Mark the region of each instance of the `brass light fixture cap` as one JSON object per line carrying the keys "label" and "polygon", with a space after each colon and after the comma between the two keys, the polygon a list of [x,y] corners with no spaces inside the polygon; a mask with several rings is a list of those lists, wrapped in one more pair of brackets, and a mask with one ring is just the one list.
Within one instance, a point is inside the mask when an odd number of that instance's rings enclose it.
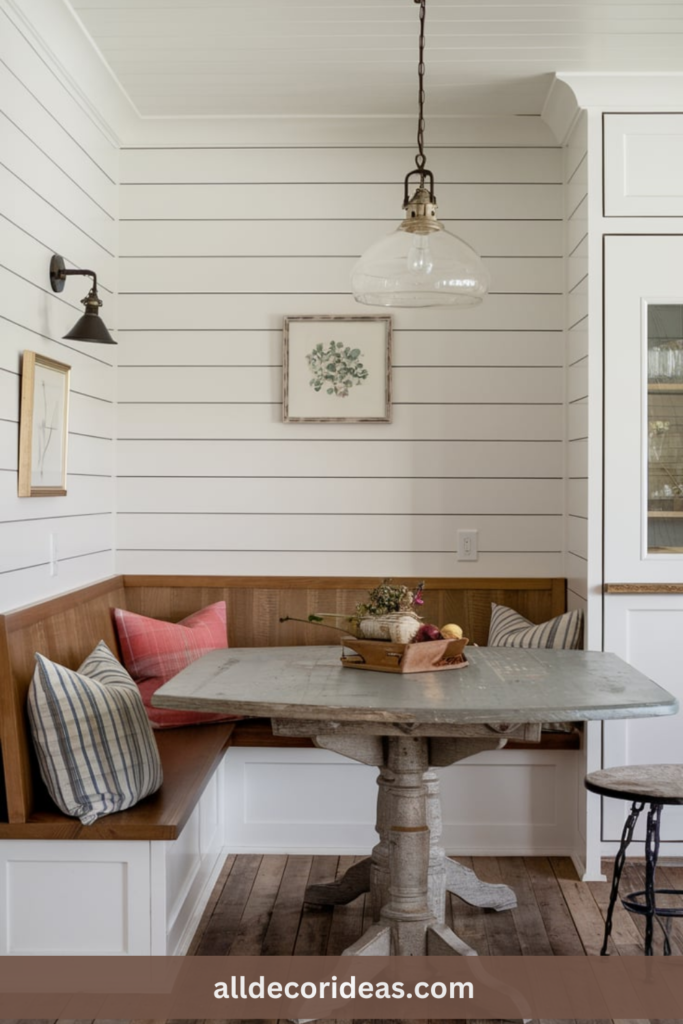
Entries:
{"label": "brass light fixture cap", "polygon": [[442,230],[442,226],[436,218],[437,205],[433,193],[421,185],[416,190],[412,197],[403,204],[406,214],[404,221],[400,224],[400,229],[409,233],[428,234]]}

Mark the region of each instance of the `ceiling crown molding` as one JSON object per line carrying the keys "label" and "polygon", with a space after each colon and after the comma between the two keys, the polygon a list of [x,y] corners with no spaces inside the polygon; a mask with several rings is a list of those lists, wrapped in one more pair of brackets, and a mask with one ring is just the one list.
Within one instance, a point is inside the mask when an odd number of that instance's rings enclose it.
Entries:
{"label": "ceiling crown molding", "polygon": [[113,75],[70,7],[64,0],[0,0],[0,7],[19,31],[23,34],[88,116],[115,146],[119,146],[121,138],[129,132],[133,122],[139,120],[139,115]]}
{"label": "ceiling crown molding", "polygon": [[561,145],[565,144],[571,133],[581,111],[576,95],[568,85],[556,76],[553,80],[547,94],[541,114],[542,121],[550,128],[557,143]]}
{"label": "ceiling crown molding", "polygon": [[572,91],[579,108],[597,108],[617,112],[648,112],[683,109],[683,73],[631,73],[625,74],[601,73],[557,72],[556,81],[564,84]]}

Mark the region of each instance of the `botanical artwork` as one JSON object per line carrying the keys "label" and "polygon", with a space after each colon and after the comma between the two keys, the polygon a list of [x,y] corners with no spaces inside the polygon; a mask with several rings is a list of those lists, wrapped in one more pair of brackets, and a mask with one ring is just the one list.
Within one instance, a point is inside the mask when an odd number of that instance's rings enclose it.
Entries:
{"label": "botanical artwork", "polygon": [[283,356],[283,418],[285,422],[389,422],[391,412],[391,318],[387,316],[306,316],[285,318]]}
{"label": "botanical artwork", "polygon": [[70,366],[28,351],[23,356],[18,494],[23,497],[38,496],[56,496],[66,494],[66,465],[69,380]]}
{"label": "botanical artwork", "polygon": [[309,385],[318,393],[324,387],[327,395],[335,395],[339,398],[349,397],[350,389],[363,383],[368,377],[369,372],[360,360],[362,354],[358,348],[351,349],[348,345],[332,340],[326,349],[321,342],[305,357],[313,374]]}

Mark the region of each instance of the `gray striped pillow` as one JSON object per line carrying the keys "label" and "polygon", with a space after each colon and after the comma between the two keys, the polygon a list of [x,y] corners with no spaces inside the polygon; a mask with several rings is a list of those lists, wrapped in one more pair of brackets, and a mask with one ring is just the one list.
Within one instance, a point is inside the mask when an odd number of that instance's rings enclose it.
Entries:
{"label": "gray striped pillow", "polygon": [[54,802],[67,815],[80,818],[83,824],[90,825],[100,817],[130,807],[160,787],[163,775],[157,745],[136,684],[102,640],[77,671],[65,668],[38,654],[28,697],[29,718],[42,778]]}
{"label": "gray striped pillow", "polygon": [[524,648],[575,649],[580,647],[583,619],[582,613],[579,609],[565,613],[544,623],[534,624],[512,609],[492,603],[490,626],[487,646]]}

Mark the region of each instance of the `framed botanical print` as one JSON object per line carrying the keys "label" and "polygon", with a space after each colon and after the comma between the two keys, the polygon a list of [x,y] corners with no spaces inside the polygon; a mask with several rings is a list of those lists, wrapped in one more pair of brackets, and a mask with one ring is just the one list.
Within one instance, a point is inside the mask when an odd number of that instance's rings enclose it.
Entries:
{"label": "framed botanical print", "polygon": [[46,496],[66,495],[66,471],[70,366],[30,351],[25,351],[23,355],[21,390],[18,491],[19,497]]}
{"label": "framed botanical print", "polygon": [[391,422],[391,368],[392,322],[390,316],[329,316],[288,317],[284,319],[283,372],[283,421],[292,423],[319,422],[338,423]]}

